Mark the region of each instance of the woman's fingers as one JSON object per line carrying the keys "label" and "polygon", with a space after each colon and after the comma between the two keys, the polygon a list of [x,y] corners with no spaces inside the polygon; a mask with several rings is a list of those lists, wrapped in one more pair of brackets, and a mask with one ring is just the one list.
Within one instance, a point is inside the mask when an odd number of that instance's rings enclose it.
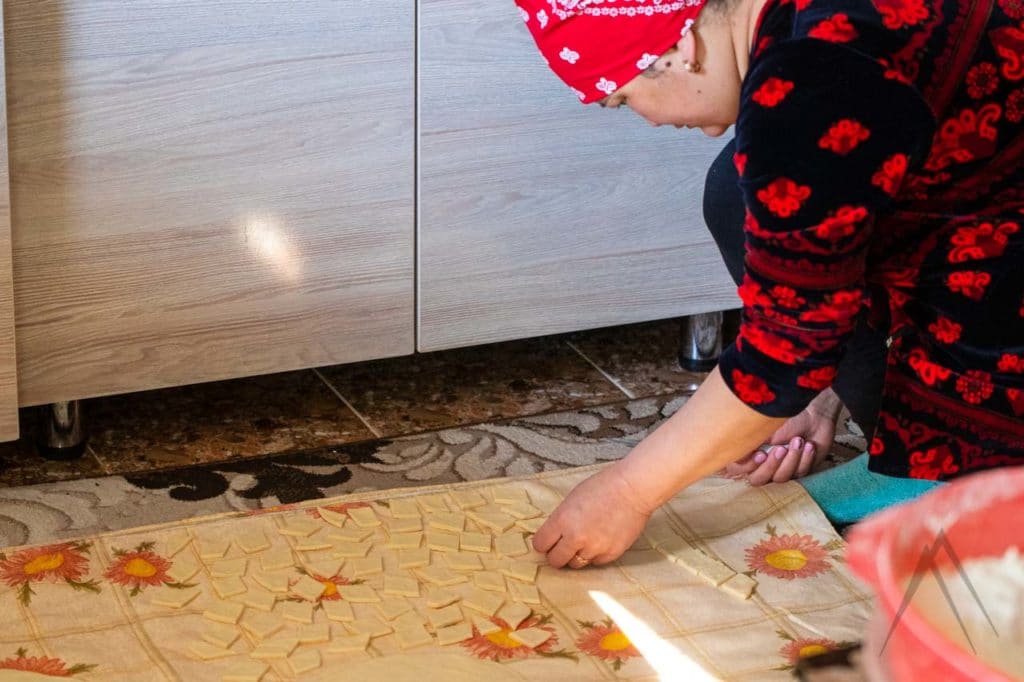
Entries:
{"label": "woman's fingers", "polygon": [[744,477],[756,470],[767,458],[767,454],[760,450],[756,450],[743,458],[726,466],[724,471],[726,476],[734,478],[739,478]]}
{"label": "woman's fingers", "polygon": [[773,482],[781,483],[791,480],[796,472],[801,460],[802,451],[805,444],[801,439],[794,438],[789,444],[786,452],[780,464],[772,478]]}
{"label": "woman's fingers", "polygon": [[802,478],[810,474],[815,463],[816,459],[816,448],[813,443],[809,442],[805,444],[800,457],[800,463],[797,469],[797,477]]}
{"label": "woman's fingers", "polygon": [[559,526],[559,521],[556,515],[552,515],[537,531],[534,535],[532,541],[534,549],[540,553],[547,553],[561,538],[561,532]]}
{"label": "woman's fingers", "polygon": [[555,568],[561,568],[569,563],[578,552],[583,559],[589,559],[580,548],[571,543],[563,536],[558,542],[547,554],[548,563]]}
{"label": "woman's fingers", "polygon": [[777,445],[769,449],[766,458],[758,468],[748,476],[749,483],[756,486],[763,485],[771,481],[782,460],[787,450],[785,446]]}

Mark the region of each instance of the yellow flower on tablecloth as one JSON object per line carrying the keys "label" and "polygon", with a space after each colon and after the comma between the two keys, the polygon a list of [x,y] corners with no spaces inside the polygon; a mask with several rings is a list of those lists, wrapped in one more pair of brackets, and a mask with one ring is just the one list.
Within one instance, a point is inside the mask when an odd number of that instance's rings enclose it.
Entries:
{"label": "yellow flower on tablecloth", "polygon": [[[496,616],[488,619],[502,629],[484,636],[474,625],[473,636],[461,644],[480,659],[498,662],[509,660],[526,658],[533,655],[566,658],[578,662],[578,656],[573,653],[554,649],[558,644],[558,636],[554,628],[550,623],[551,615],[542,616],[533,613],[514,629],[504,620]],[[538,628],[549,631],[552,636],[540,645],[533,647],[520,643],[509,636],[511,632],[529,628]]]}
{"label": "yellow flower on tablecloth", "polygon": [[782,670],[790,670],[798,664],[800,660],[842,649],[852,646],[851,642],[837,642],[831,639],[822,637],[816,638],[795,638],[784,631],[779,630],[775,633],[787,643],[779,649],[779,655],[785,659],[786,663],[776,668]]}
{"label": "yellow flower on tablecloth", "polygon": [[22,550],[8,557],[0,552],[0,579],[9,586],[19,588],[19,601],[28,606],[34,593],[30,583],[56,583],[62,581],[73,588],[99,592],[99,583],[95,580],[83,580],[89,569],[89,559],[86,555],[91,547],[91,543],[77,542],[67,542]]}
{"label": "yellow flower on tablecloth", "polygon": [[156,543],[144,542],[131,551],[113,549],[117,561],[105,572],[104,577],[114,584],[132,587],[131,596],[137,596],[144,587],[166,585],[177,588],[191,587],[195,585],[175,583],[167,574],[173,563],[152,551]]}
{"label": "yellow flower on tablecloth", "polygon": [[769,525],[767,530],[769,537],[745,552],[748,565],[752,570],[774,577],[788,580],[813,577],[829,570],[831,566],[828,560],[829,556],[825,547],[809,535],[777,535],[773,526]]}
{"label": "yellow flower on tablecloth", "polygon": [[577,621],[584,630],[576,642],[576,647],[583,652],[612,663],[613,669],[619,670],[626,659],[637,657],[641,655],[626,635],[609,617],[598,623],[583,621]]}
{"label": "yellow flower on tablecloth", "polygon": [[30,672],[48,676],[61,677],[70,677],[79,673],[88,672],[95,668],[95,664],[77,664],[69,668],[65,662],[59,659],[45,656],[29,657],[25,648],[19,648],[15,656],[0,661],[0,670],[12,670],[24,672]]}

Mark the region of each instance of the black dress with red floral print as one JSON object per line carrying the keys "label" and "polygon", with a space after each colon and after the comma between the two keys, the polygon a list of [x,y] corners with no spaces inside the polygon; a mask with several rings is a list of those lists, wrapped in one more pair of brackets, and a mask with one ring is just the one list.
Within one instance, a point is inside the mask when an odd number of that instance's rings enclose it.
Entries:
{"label": "black dress with red floral print", "polygon": [[739,291],[745,308],[739,341],[722,355],[720,370],[732,390],[744,402],[765,415],[794,416],[832,382],[845,347],[860,316],[889,333],[889,352],[878,426],[871,440],[869,468],[888,475],[941,480],[996,466],[1024,464],[1024,0],[769,0],[760,18],[736,127],[736,163],[746,207],[746,275]]}

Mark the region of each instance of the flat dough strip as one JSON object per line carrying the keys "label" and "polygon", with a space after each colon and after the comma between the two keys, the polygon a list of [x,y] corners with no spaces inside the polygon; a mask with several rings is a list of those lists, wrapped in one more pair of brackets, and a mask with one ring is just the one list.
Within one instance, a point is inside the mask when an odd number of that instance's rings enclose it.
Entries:
{"label": "flat dough strip", "polygon": [[481,635],[486,635],[495,633],[501,631],[503,628],[489,619],[474,615],[472,618],[473,625]]}
{"label": "flat dough strip", "polygon": [[451,492],[451,496],[456,505],[463,511],[480,507],[487,504],[486,499],[476,491],[470,490],[457,490]]}
{"label": "flat dough strip", "polygon": [[217,559],[221,559],[227,552],[231,544],[230,540],[206,538],[198,541],[198,550],[201,558],[205,561]]}
{"label": "flat dough strip", "polygon": [[260,613],[253,612],[245,614],[239,624],[244,629],[259,641],[265,640],[283,629],[285,625],[283,618],[279,615],[271,613]]}
{"label": "flat dough strip", "polygon": [[213,645],[205,641],[193,641],[189,646],[189,650],[195,657],[205,661],[228,657],[237,655],[234,651]]}
{"label": "flat dough strip", "polygon": [[399,567],[402,569],[409,569],[426,567],[430,561],[430,549],[426,547],[410,550],[399,550]]}
{"label": "flat dough strip", "polygon": [[373,528],[381,525],[381,521],[371,507],[356,507],[348,509],[348,514],[352,521],[360,528]]}
{"label": "flat dough strip", "polygon": [[534,583],[536,580],[538,565],[528,561],[522,560],[518,560],[512,562],[501,570],[505,575],[516,580],[528,583]]}
{"label": "flat dough strip", "polygon": [[745,600],[750,599],[758,586],[758,582],[745,574],[737,573],[721,585],[720,589],[738,598]]}
{"label": "flat dough strip", "polygon": [[492,592],[487,592],[475,587],[468,596],[464,598],[462,603],[468,608],[470,608],[486,616],[493,616],[505,602],[505,596]]}
{"label": "flat dough strip", "polygon": [[239,637],[240,633],[236,627],[232,625],[221,623],[211,623],[206,625],[201,634],[202,639],[211,644],[220,648],[227,649],[231,647]]}
{"label": "flat dough strip", "polygon": [[419,519],[421,514],[418,506],[414,500],[410,498],[393,499],[389,503],[389,509],[391,516],[397,519],[409,519],[414,518]]}
{"label": "flat dough strip", "polygon": [[445,552],[455,552],[459,550],[460,539],[458,535],[454,535],[449,533],[434,531],[425,531],[425,538],[426,546],[430,549]]}
{"label": "flat dough strip", "polygon": [[290,568],[294,566],[294,556],[290,548],[286,547],[282,547],[271,550],[260,555],[260,562],[264,571],[272,571],[286,568]]}
{"label": "flat dough strip", "polygon": [[260,682],[270,667],[267,664],[256,661],[240,661],[225,671],[222,677],[222,682]]}
{"label": "flat dough strip", "polygon": [[515,557],[524,555],[529,551],[527,547],[521,531],[511,531],[498,536],[495,540],[495,550],[501,555],[508,557]]}
{"label": "flat dough strip", "polygon": [[364,634],[372,638],[388,635],[393,631],[392,627],[376,616],[368,616],[345,624],[348,629],[357,635]]}
{"label": "flat dough strip", "polygon": [[307,518],[296,518],[285,521],[285,524],[278,528],[278,532],[282,535],[294,537],[308,537],[322,528],[321,525]]}
{"label": "flat dough strip", "polygon": [[343,585],[338,587],[338,591],[345,600],[355,603],[376,603],[380,601],[380,598],[372,588],[364,584],[357,584],[355,585]]}
{"label": "flat dough strip", "polygon": [[445,512],[430,515],[427,520],[430,527],[447,532],[456,533],[461,533],[465,527],[465,514],[458,512]]}
{"label": "flat dough strip", "polygon": [[408,533],[394,533],[389,536],[386,547],[394,550],[407,549],[414,549],[420,547],[423,537],[423,532],[410,532]]}
{"label": "flat dough strip", "polygon": [[485,533],[467,532],[463,532],[460,536],[460,549],[464,551],[472,551],[480,553],[489,553],[491,550],[491,536]]}
{"label": "flat dough strip", "polygon": [[406,576],[390,574],[385,574],[382,593],[386,595],[397,595],[416,598],[420,593],[418,581],[410,577]]}
{"label": "flat dough strip", "polygon": [[322,601],[322,607],[328,619],[332,621],[341,622],[351,622],[355,620],[354,612],[351,605],[346,601],[340,600]]}
{"label": "flat dough strip", "polygon": [[213,578],[220,578],[239,577],[245,575],[248,562],[247,558],[242,558],[218,560],[213,563],[210,568],[210,573]]}
{"label": "flat dough strip", "polygon": [[214,579],[211,582],[212,587],[221,599],[226,599],[230,597],[245,593],[247,589],[239,576],[233,576],[228,578]]}
{"label": "flat dough strip", "polygon": [[440,587],[428,586],[426,597],[426,602],[429,608],[441,608],[457,602],[461,599],[460,595],[452,591]]}
{"label": "flat dough strip", "polygon": [[507,604],[498,611],[497,617],[502,620],[508,625],[510,629],[515,629],[533,613],[532,609],[524,604],[511,602]]}
{"label": "flat dough strip", "polygon": [[309,602],[285,602],[282,607],[281,612],[283,617],[287,620],[303,624],[312,624],[314,619],[314,604]]}
{"label": "flat dough strip", "polygon": [[200,567],[194,560],[187,558],[173,561],[171,568],[167,572],[167,576],[175,583],[185,583],[196,575],[200,571]]}
{"label": "flat dough strip", "polygon": [[271,544],[262,530],[254,529],[238,536],[236,539],[237,544],[245,553],[250,554],[263,551],[270,548]]}
{"label": "flat dough strip", "polygon": [[335,637],[327,647],[327,651],[331,653],[343,653],[365,651],[370,641],[370,634],[363,633],[354,635]]}
{"label": "flat dough strip", "polygon": [[332,556],[343,558],[362,558],[367,555],[372,546],[372,542],[351,543],[347,542],[340,545],[336,546]]}
{"label": "flat dough strip", "polygon": [[473,574],[473,581],[476,587],[493,592],[506,593],[507,589],[504,576],[495,571],[481,571]]}
{"label": "flat dough strip", "polygon": [[525,628],[521,630],[514,630],[509,633],[510,638],[523,644],[531,648],[536,648],[549,640],[553,635],[548,630],[541,628]]}
{"label": "flat dough strip", "polygon": [[437,629],[436,633],[439,645],[446,646],[459,643],[471,638],[473,636],[472,625],[468,622],[463,622]]}
{"label": "flat dough strip", "polygon": [[678,550],[669,555],[670,560],[686,568],[695,574],[717,587],[736,575],[735,571],[725,564],[692,547],[687,547],[686,549]]}
{"label": "flat dough strip", "polygon": [[153,596],[152,601],[155,605],[178,609],[182,608],[190,603],[200,595],[202,590],[198,588],[188,589],[173,588],[165,586],[156,591]]}
{"label": "flat dough strip", "polygon": [[251,576],[252,580],[263,587],[272,592],[279,593],[286,593],[289,588],[289,578],[288,574],[282,573],[261,573],[257,572]]}
{"label": "flat dough strip", "polygon": [[329,524],[338,528],[344,528],[348,521],[348,517],[347,514],[337,512],[333,510],[323,507],[318,507],[317,511],[322,519]]}
{"label": "flat dough strip", "polygon": [[293,673],[298,676],[321,667],[322,663],[321,655],[319,651],[315,649],[309,649],[298,652],[288,659],[289,665]]}
{"label": "flat dough strip", "polygon": [[437,610],[433,610],[429,612],[427,618],[431,625],[435,630],[462,622],[464,619],[463,613],[457,604],[453,604]]}
{"label": "flat dough strip", "polygon": [[349,564],[353,577],[358,578],[379,574],[383,572],[383,564],[381,556],[371,556],[373,557],[360,558],[351,560]]}
{"label": "flat dough strip", "polygon": [[307,575],[302,575],[291,588],[291,592],[299,596],[306,601],[313,602],[319,599],[323,594],[326,588],[322,582],[314,579]]}
{"label": "flat dough strip", "polygon": [[530,499],[525,489],[518,485],[505,485],[494,488],[493,497],[495,501],[500,504],[512,504],[521,503],[530,504]]}
{"label": "flat dough strip", "polygon": [[465,552],[451,552],[443,555],[448,567],[454,570],[465,571],[478,571],[483,570],[483,565],[480,559],[479,555]]}
{"label": "flat dough strip", "polygon": [[541,601],[538,589],[534,585],[515,582],[511,584],[511,592],[513,599],[530,604],[541,604]]}
{"label": "flat dough strip", "polygon": [[211,621],[235,625],[241,616],[245,608],[243,604],[232,602],[215,602],[203,613],[203,617]]}

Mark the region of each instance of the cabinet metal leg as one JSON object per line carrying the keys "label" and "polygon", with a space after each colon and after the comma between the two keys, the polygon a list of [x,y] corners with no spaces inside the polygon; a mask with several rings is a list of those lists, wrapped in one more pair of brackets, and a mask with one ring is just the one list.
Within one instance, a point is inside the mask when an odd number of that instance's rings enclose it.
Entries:
{"label": "cabinet metal leg", "polygon": [[681,342],[679,354],[679,365],[686,370],[696,372],[706,372],[712,370],[717,363],[722,347],[722,327],[723,315],[721,311],[693,315],[683,318],[682,323]]}
{"label": "cabinet metal leg", "polygon": [[51,460],[69,460],[79,458],[84,452],[88,441],[84,426],[82,400],[60,402],[39,406],[38,427],[36,446],[39,453],[43,458]]}

